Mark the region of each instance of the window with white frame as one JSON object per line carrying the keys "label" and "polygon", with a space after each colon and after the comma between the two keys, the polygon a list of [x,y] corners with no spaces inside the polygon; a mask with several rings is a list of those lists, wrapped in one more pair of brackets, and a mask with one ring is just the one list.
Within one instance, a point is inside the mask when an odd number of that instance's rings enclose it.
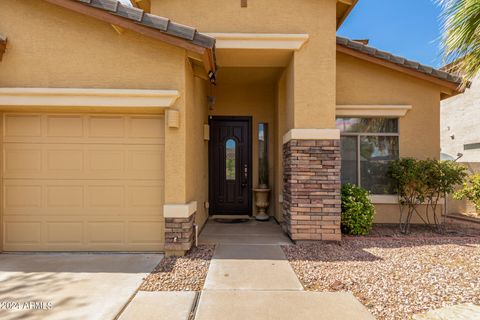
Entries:
{"label": "window with white frame", "polygon": [[394,194],[391,182],[387,175],[387,171],[391,162],[399,158],[399,130],[398,119],[392,118],[359,118],[341,117],[336,120],[337,127],[341,132],[341,155],[342,159],[341,178],[342,184],[350,183],[358,185],[368,190],[373,194]]}

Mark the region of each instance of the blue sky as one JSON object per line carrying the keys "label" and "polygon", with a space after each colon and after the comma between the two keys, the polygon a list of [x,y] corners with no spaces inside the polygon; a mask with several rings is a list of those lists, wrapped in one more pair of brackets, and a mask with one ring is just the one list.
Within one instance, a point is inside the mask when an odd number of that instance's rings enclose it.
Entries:
{"label": "blue sky", "polygon": [[360,0],[356,6],[342,26],[338,31],[338,35],[354,39],[369,39],[371,46],[435,67],[442,67],[442,61],[439,42],[441,34],[441,24],[439,16],[442,11],[433,0]]}

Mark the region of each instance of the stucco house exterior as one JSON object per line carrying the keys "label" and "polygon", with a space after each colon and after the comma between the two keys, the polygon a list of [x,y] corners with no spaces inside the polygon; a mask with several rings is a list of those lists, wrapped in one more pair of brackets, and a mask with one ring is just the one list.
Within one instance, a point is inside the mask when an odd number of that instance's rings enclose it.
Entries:
{"label": "stucco house exterior", "polygon": [[442,152],[446,157],[457,158],[461,153],[462,155],[457,161],[465,163],[480,163],[480,129],[480,116],[478,111],[480,110],[480,77],[477,76],[472,82],[470,87],[462,94],[442,101],[441,106],[441,148]]}
{"label": "stucco house exterior", "polygon": [[181,253],[193,246],[196,225],[200,230],[210,215],[254,215],[252,188],[257,186],[259,176],[259,141],[267,146],[269,186],[272,190],[269,211],[293,240],[340,240],[340,189],[342,181],[356,183],[370,190],[377,209],[376,223],[398,222],[398,206],[384,175],[389,162],[399,157],[438,158],[440,153],[440,101],[460,93],[458,77],[335,35],[336,31],[356,4],[356,0],[194,0],[141,0],[117,2],[113,0],[0,0],[0,89],[2,173],[1,251],[163,251]]}
{"label": "stucco house exterior", "polygon": [[[480,107],[480,77],[477,76],[463,94],[446,99],[441,102],[441,158],[454,160],[465,165],[470,173],[480,173],[480,117],[479,113]],[[466,200],[456,200],[450,197],[447,204],[447,212],[452,214],[463,213],[472,213],[477,211],[473,203]]]}

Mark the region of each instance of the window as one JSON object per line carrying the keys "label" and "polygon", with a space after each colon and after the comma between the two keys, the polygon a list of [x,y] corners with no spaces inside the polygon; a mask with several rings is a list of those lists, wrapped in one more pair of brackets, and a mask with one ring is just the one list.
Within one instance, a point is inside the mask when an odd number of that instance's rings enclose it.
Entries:
{"label": "window", "polygon": [[472,143],[468,144],[464,144],[464,150],[471,150],[480,149],[480,143]]}
{"label": "window", "polygon": [[392,184],[386,174],[390,163],[399,158],[399,138],[398,119],[384,118],[337,118],[337,127],[341,132],[341,153],[342,161],[341,178],[342,184],[349,183],[358,185],[368,190],[373,194],[393,194]]}
{"label": "window", "polygon": [[260,123],[258,127],[258,145],[259,167],[259,185],[264,186],[268,185],[268,123]]}
{"label": "window", "polygon": [[226,180],[235,180],[236,178],[236,144],[235,140],[229,138],[226,142],[226,155],[225,159],[226,163]]}

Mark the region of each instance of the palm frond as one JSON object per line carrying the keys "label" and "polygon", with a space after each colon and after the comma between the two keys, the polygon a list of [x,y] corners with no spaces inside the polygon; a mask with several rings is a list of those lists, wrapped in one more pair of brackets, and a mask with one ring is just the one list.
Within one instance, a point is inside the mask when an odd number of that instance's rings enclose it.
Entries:
{"label": "palm frond", "polygon": [[480,0],[437,0],[437,3],[443,8],[442,19],[443,28],[442,48],[445,61],[446,64],[454,64],[458,71],[463,75],[465,82],[473,79],[476,75],[480,73]]}

